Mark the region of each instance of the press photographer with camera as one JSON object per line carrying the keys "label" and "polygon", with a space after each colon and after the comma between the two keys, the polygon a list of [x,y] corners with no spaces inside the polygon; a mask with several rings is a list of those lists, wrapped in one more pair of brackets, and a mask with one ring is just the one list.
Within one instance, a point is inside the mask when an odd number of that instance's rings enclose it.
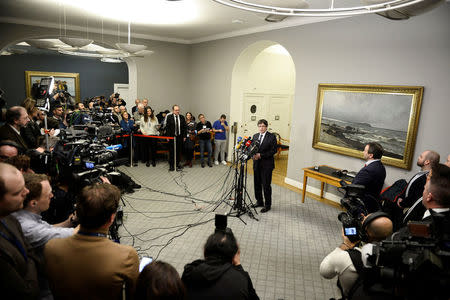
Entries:
{"label": "press photographer with camera", "polygon": [[204,247],[204,260],[200,259],[186,265],[183,272],[182,279],[187,289],[188,299],[196,299],[194,300],[209,299],[223,300],[230,299],[236,300],[245,299],[259,299],[248,274],[241,265],[240,260],[240,250],[236,239],[230,228],[227,228],[226,216],[216,215],[216,229],[214,233],[209,236]]}
{"label": "press photographer with camera", "polygon": [[361,250],[358,246],[363,242],[369,243],[383,240],[392,234],[393,225],[387,214],[380,212],[376,212],[363,217],[362,222],[358,220],[354,220],[352,216],[345,212],[340,215],[339,220],[349,220],[344,222],[342,232],[342,236],[343,242],[335,249],[324,258],[320,265],[320,275],[327,279],[331,279],[338,275],[338,280],[337,284],[342,294],[343,299],[351,299],[352,293],[352,289],[356,282],[362,269]]}
{"label": "press photographer with camera", "polygon": [[118,188],[110,184],[94,184],[83,188],[77,202],[76,212],[80,225],[78,233],[67,238],[50,240],[46,245],[44,251],[48,276],[52,292],[56,299],[120,299],[125,284],[126,299],[133,299],[136,283],[139,273],[139,259],[136,251],[133,247],[116,243],[107,238],[108,229],[114,222],[119,205],[121,194]]}

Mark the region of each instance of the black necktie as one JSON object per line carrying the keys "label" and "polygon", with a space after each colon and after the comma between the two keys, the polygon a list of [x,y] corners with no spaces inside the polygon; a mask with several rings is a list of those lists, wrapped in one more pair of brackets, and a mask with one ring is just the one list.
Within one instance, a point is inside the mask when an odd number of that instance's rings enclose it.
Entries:
{"label": "black necktie", "polygon": [[178,117],[177,115],[173,115],[175,116],[175,124],[176,128],[175,131],[175,135],[178,136],[179,134],[178,118]]}

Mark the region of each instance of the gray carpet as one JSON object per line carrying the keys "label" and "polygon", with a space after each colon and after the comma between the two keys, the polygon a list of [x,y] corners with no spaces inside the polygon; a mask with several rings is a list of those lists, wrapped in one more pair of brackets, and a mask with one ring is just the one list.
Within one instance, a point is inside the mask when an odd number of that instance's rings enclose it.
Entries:
{"label": "gray carpet", "polygon": [[[257,293],[261,299],[326,299],[339,296],[336,286],[336,280],[324,280],[319,274],[319,265],[324,256],[341,243],[340,232],[341,225],[337,219],[338,210],[311,199],[306,199],[304,204],[301,203],[301,195],[273,184],[273,201],[272,210],[265,214],[257,214],[258,222],[247,215],[242,216],[242,221],[235,217],[228,217],[228,225],[233,231],[240,245],[242,266],[249,272]],[[204,243],[209,235],[214,231],[214,213],[229,213],[231,200],[225,200],[223,195],[229,190],[235,173],[230,167],[219,165],[212,168],[201,168],[198,164],[179,172],[169,172],[167,163],[160,162],[156,167],[146,167],[144,163],[132,168],[121,166],[122,170],[140,184],[143,188],[132,194],[125,194],[123,198],[126,205],[124,209],[124,224],[119,231],[122,237],[121,242],[134,246],[140,255],[149,256],[165,261],[173,265],[181,275],[185,264],[202,257]],[[248,175],[248,194],[253,200],[253,177]]]}

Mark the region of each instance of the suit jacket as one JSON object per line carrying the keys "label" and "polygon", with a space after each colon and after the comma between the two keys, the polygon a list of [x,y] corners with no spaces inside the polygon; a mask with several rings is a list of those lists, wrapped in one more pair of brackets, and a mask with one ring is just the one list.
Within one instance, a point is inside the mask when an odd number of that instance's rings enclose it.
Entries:
{"label": "suit jacket", "polygon": [[366,186],[365,187],[365,195],[363,200],[366,206],[370,213],[379,209],[375,207],[379,204],[373,202],[373,199],[379,200],[379,196],[383,186],[386,175],[386,171],[384,165],[379,161],[374,161],[360,170],[355,177],[352,183]]}
{"label": "suit jacket", "polygon": [[428,172],[427,172],[425,173],[424,173],[413,181],[414,182],[409,181],[407,186],[405,190],[405,194],[407,190],[408,191],[408,195],[404,197],[402,197],[403,201],[401,202],[401,206],[405,208],[409,208],[410,207],[422,196],[427,177]]}
{"label": "suit jacket", "polygon": [[[0,228],[2,235],[0,238],[0,279],[1,299],[37,299],[39,295],[39,289],[36,265],[31,253],[23,235],[20,224],[13,216],[9,215],[9,216],[2,218],[2,220],[11,232],[9,232],[1,223]],[[11,233],[15,236],[24,249],[27,255],[27,261],[20,251],[19,248],[2,236],[5,235],[11,238]]]}
{"label": "suit jacket", "polygon": [[26,142],[24,140],[20,135],[15,132],[13,128],[8,124],[4,124],[4,125],[0,127],[0,140],[10,140],[15,142],[23,149],[19,149],[23,152],[28,149]]}
{"label": "suit jacket", "polygon": [[[260,153],[261,157],[259,160],[254,160],[253,163],[254,168],[265,168],[273,170],[275,166],[274,161],[274,155],[277,151],[277,141],[275,135],[267,131],[266,130],[265,136],[262,142],[259,147],[258,153]],[[258,133],[253,136],[253,139],[255,141],[259,139],[260,133]]]}
{"label": "suit jacket", "polygon": [[408,210],[402,218],[402,225],[405,226],[407,225],[408,221],[421,221],[426,210],[426,209],[422,202],[422,198],[419,199],[415,201],[421,201],[418,203],[413,207],[412,207],[411,211]]}
{"label": "suit jacket", "polygon": [[[175,120],[174,115],[175,114],[171,113],[166,116],[166,124],[165,122],[166,134],[168,136],[175,136]],[[185,137],[186,135],[186,124],[185,119],[183,115],[179,115],[180,125],[180,136]]]}
{"label": "suit jacket", "polygon": [[34,149],[38,147],[39,145],[39,138],[42,137],[39,125],[34,121],[30,121],[26,126],[21,129],[21,135],[23,139],[26,143],[29,149]]}
{"label": "suit jacket", "polygon": [[76,234],[67,238],[59,239],[52,239],[46,244],[44,252],[48,276],[51,288],[55,299],[122,299],[122,286],[125,282],[127,289],[127,298],[132,300],[138,275],[139,260],[136,252],[132,247],[116,243],[104,237],[90,236]]}

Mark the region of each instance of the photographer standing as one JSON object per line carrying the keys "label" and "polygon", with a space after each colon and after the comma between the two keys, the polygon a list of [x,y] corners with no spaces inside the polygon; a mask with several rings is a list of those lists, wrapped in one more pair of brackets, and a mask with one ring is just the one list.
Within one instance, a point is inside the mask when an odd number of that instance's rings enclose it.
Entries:
{"label": "photographer standing", "polygon": [[357,247],[363,239],[364,242],[372,242],[384,240],[387,237],[392,234],[393,223],[387,216],[387,214],[380,212],[376,212],[365,217],[361,225],[361,229],[362,233],[357,241],[353,242],[342,232],[343,242],[323,259],[320,265],[320,272],[321,276],[327,279],[331,279],[338,275],[338,286],[341,291],[343,299],[351,299],[352,288],[355,284],[359,276],[357,269],[360,266],[355,267],[355,262],[357,260],[362,269],[361,252],[360,254],[361,249]]}

